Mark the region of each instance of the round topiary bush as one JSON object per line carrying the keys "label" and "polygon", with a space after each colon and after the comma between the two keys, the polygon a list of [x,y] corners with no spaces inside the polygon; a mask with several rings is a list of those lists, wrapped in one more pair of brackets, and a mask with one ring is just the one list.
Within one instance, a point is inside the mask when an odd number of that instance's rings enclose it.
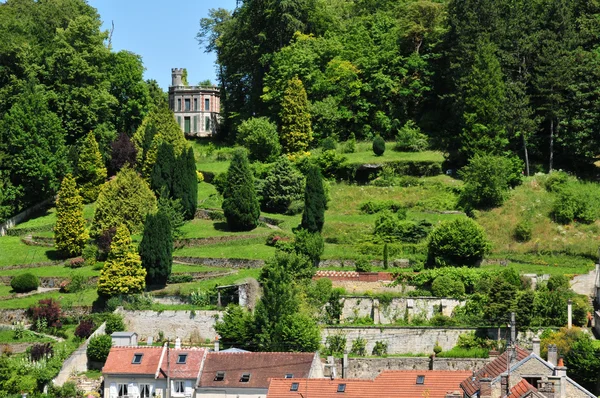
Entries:
{"label": "round topiary bush", "polygon": [[334,150],[338,149],[337,148],[337,144],[336,140],[332,137],[328,137],[321,141],[321,147],[323,151]]}
{"label": "round topiary bush", "polygon": [[433,282],[431,286],[432,292],[434,296],[439,297],[462,297],[465,293],[465,287],[463,282],[455,279],[447,275],[439,275]]}
{"label": "round topiary bush", "polygon": [[473,267],[479,265],[484,256],[490,250],[490,244],[485,235],[483,228],[470,218],[460,218],[451,221],[447,221],[440,224],[431,232],[428,247],[428,255],[427,264],[431,267],[458,266],[468,266]]}
{"label": "round topiary bush", "polygon": [[530,222],[526,220],[521,220],[516,226],[514,232],[514,237],[517,241],[522,242],[526,242],[532,239],[532,226]]}
{"label": "round topiary bush", "polygon": [[11,287],[15,292],[20,293],[24,293],[29,292],[35,290],[39,287],[39,279],[34,275],[30,273],[26,273],[15,276],[11,281]]}
{"label": "round topiary bush", "polygon": [[385,142],[384,140],[381,136],[377,135],[374,139],[372,148],[375,155],[377,156],[381,156],[384,154],[385,150]]}
{"label": "round topiary bush", "polygon": [[105,362],[112,346],[112,339],[110,335],[102,335],[96,336],[90,339],[87,349],[86,354],[89,361],[94,362]]}

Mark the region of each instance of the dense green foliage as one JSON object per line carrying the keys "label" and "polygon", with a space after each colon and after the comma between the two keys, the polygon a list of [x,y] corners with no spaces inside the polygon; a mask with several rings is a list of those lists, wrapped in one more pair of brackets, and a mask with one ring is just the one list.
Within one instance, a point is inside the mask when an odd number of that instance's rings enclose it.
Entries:
{"label": "dense green foliage", "polygon": [[103,335],[96,336],[90,339],[89,343],[87,347],[86,354],[89,361],[105,363],[112,346],[112,339],[110,335],[103,334]]}
{"label": "dense green foliage", "polygon": [[264,211],[276,213],[285,213],[293,202],[298,202],[302,200],[304,189],[304,177],[293,165],[286,156],[281,156],[267,174],[263,184],[261,205]]}
{"label": "dense green foliage", "polygon": [[306,151],[312,140],[312,130],[307,97],[302,81],[297,76],[288,81],[288,86],[286,90],[282,101],[280,113],[281,123],[281,140],[284,153],[293,153]]}
{"label": "dense green foliage", "polygon": [[250,168],[245,150],[236,150],[226,175],[226,185],[223,194],[224,199],[222,206],[228,226],[232,231],[247,231],[256,228],[260,214],[260,208],[254,184],[254,178]]}
{"label": "dense green foliage", "polygon": [[24,273],[16,276],[11,279],[10,284],[11,288],[17,293],[24,293],[32,291],[37,289],[39,285],[39,279],[34,275],[30,273]]}
{"label": "dense green foliage", "polygon": [[147,214],[144,226],[144,230],[142,240],[138,249],[141,259],[142,265],[147,272],[146,279],[146,285],[165,285],[171,273],[173,242],[171,228],[171,222],[165,213],[159,211],[155,214]]}
{"label": "dense green foliage", "polygon": [[377,135],[374,139],[372,144],[372,148],[375,155],[377,156],[381,156],[385,153],[386,145],[384,139],[379,135]]}
{"label": "dense green foliage", "polygon": [[57,197],[56,204],[57,221],[54,227],[54,232],[55,246],[61,255],[68,258],[81,255],[89,237],[85,228],[85,220],[83,214],[83,202],[82,198],[79,194],[79,190],[76,185],[75,179],[68,173],[63,180]]}
{"label": "dense green foliage", "polygon": [[327,199],[323,184],[323,179],[319,167],[315,165],[311,165],[308,170],[306,178],[305,194],[304,199],[304,209],[302,215],[301,227],[310,232],[321,232],[325,219],[325,212],[327,205]]}
{"label": "dense green foliage", "polygon": [[96,201],[99,193],[101,184],[105,182],[107,175],[107,171],[94,134],[90,132],[84,138],[79,150],[79,156],[76,165],[75,177],[85,203],[90,203]]}
{"label": "dense green foliage", "polygon": [[462,281],[454,279],[452,277],[445,275],[441,275],[435,279],[431,285],[432,292],[435,296],[440,297],[462,297],[465,293],[465,287]]}
{"label": "dense green foliage", "polygon": [[277,126],[267,118],[263,117],[259,118],[251,118],[242,122],[238,129],[237,140],[239,144],[243,146],[248,150],[250,159],[265,162],[274,161],[281,152],[281,146],[279,142],[279,136],[277,132]]}
{"label": "dense green foliage", "polygon": [[452,266],[478,266],[485,254],[489,251],[490,245],[482,228],[473,220],[466,218],[460,218],[452,221],[446,221],[440,224],[431,232],[428,247],[428,257],[427,261],[429,266],[439,267]]}

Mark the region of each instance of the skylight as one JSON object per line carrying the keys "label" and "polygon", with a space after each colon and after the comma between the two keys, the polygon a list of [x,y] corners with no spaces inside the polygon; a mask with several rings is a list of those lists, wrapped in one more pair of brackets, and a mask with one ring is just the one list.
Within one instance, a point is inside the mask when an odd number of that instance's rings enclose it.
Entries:
{"label": "skylight", "polygon": [[420,384],[419,385],[425,384],[424,383],[425,376],[424,375],[420,375],[418,376],[417,377],[416,384]]}
{"label": "skylight", "polygon": [[142,360],[143,354],[137,353],[133,356],[132,364],[140,364]]}
{"label": "skylight", "polygon": [[342,393],[345,392],[346,384],[338,384],[337,392],[339,393],[342,392]]}
{"label": "skylight", "polygon": [[225,376],[225,372],[220,371],[218,372],[217,372],[215,376],[214,381],[223,381]]}
{"label": "skylight", "polygon": [[187,359],[187,354],[179,354],[177,360],[176,364],[185,364]]}
{"label": "skylight", "polygon": [[298,391],[299,387],[299,383],[292,383],[290,389],[290,391]]}
{"label": "skylight", "polygon": [[250,373],[246,373],[242,375],[240,379],[240,382],[247,383],[245,382],[249,382],[250,378]]}
{"label": "skylight", "polygon": [[289,379],[293,378],[293,374],[289,373],[284,376],[286,377],[284,378]]}

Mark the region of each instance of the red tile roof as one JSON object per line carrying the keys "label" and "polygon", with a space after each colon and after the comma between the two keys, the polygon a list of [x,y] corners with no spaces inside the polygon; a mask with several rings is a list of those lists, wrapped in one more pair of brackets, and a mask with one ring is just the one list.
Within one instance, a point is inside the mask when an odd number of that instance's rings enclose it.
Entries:
{"label": "red tile roof", "polygon": [[[150,347],[146,346],[130,347],[115,346],[111,348],[102,372],[108,374],[123,374],[150,375],[154,376],[158,368],[158,364],[164,347]],[[141,364],[132,364],[134,354],[142,354]]]}
{"label": "red tile roof", "polygon": [[[206,350],[202,348],[184,348],[180,349],[169,349],[169,357],[170,363],[167,363],[167,358],[165,354],[161,366],[161,370],[158,378],[166,378],[167,367],[169,369],[170,377],[176,379],[197,379],[199,374],[202,361]],[[181,364],[177,364],[178,357],[183,354],[187,355],[186,358],[185,363]]]}
{"label": "red tile roof", "polygon": [[[463,380],[460,386],[469,396],[473,396],[479,390],[480,386],[479,380],[482,378],[487,377],[494,379],[507,371],[508,351],[506,351],[489,363],[473,375]],[[516,345],[516,361],[521,361],[530,355],[529,351],[523,349]]]}
{"label": "red tile roof", "polygon": [[530,384],[524,379],[521,380],[521,381],[512,388],[510,392],[510,396],[515,398],[519,398],[532,391],[537,391],[537,389]]}
{"label": "red tile roof", "polygon": [[[209,352],[206,357],[200,380],[199,387],[225,387],[248,388],[262,388],[267,389],[271,378],[283,377],[287,374],[292,374],[294,378],[308,378],[315,355],[314,353],[290,353],[268,352]],[[216,372],[225,372],[224,379],[220,381],[215,381]],[[249,382],[241,382],[242,374],[250,374]]]}
{"label": "red tile roof", "polygon": [[[426,396],[433,398],[444,398],[447,392],[459,390],[459,384],[466,376],[470,375],[471,371],[438,371],[410,370],[408,371],[385,371],[373,380],[339,379],[332,380],[328,379],[304,379],[300,380],[290,379],[272,379],[269,388],[267,398],[277,398],[298,397],[298,392],[310,398],[327,398],[331,397],[342,398],[366,398],[370,397],[379,398],[412,398]],[[338,392],[339,384],[345,384],[345,390],[343,394]],[[297,392],[292,391],[292,383],[299,383]],[[417,384],[418,376],[423,376],[423,384]]]}

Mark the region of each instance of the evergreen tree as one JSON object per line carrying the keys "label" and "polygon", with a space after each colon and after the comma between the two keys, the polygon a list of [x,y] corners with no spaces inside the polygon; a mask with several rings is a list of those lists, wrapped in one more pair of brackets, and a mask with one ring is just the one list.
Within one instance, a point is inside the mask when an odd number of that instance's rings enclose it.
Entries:
{"label": "evergreen tree", "polygon": [[281,156],[270,171],[265,179],[262,192],[262,206],[265,211],[277,213],[285,213],[293,202],[302,200],[304,184],[304,176],[297,170],[289,159],[285,156]]}
{"label": "evergreen tree", "polygon": [[82,197],[86,203],[94,202],[98,197],[100,190],[100,186],[105,182],[107,175],[107,171],[104,165],[97,141],[93,133],[89,132],[85,137],[81,146],[77,163],[76,174],[76,180],[81,189]]}
{"label": "evergreen tree", "polygon": [[125,225],[120,225],[112,242],[108,258],[100,274],[98,282],[98,294],[105,297],[110,297],[118,295],[140,293],[144,291],[145,285],[146,270],[142,266],[141,260],[139,254],[132,248],[130,232]]}
{"label": "evergreen tree", "polygon": [[170,220],[165,213],[159,211],[155,214],[148,214],[145,220],[143,237],[138,250],[141,258],[142,264],[147,273],[146,280],[146,285],[165,285],[170,274],[171,275],[173,243]]}
{"label": "evergreen tree", "polygon": [[222,206],[229,228],[234,231],[247,231],[256,228],[260,214],[260,208],[254,184],[254,178],[249,166],[249,164],[245,150],[236,150],[226,175],[226,185],[223,194],[224,199]]}
{"label": "evergreen tree", "polygon": [[159,148],[157,154],[156,161],[153,166],[150,176],[150,186],[157,196],[165,195],[170,198],[173,194],[173,186],[175,177],[176,166],[177,168],[176,160],[172,145],[164,143]]}
{"label": "evergreen tree", "polygon": [[304,206],[304,210],[302,216],[301,227],[310,232],[321,232],[324,222],[324,216],[327,204],[327,201],[323,184],[323,179],[319,167],[316,165],[310,165],[306,179]]}
{"label": "evergreen tree", "polygon": [[180,199],[184,210],[184,217],[189,220],[193,219],[197,208],[198,192],[198,182],[193,149],[191,146],[183,152],[176,162],[177,168],[174,172],[172,195],[174,199]]}
{"label": "evergreen tree", "polygon": [[136,158],[136,149],[128,135],[124,133],[121,133],[111,146],[111,161],[110,163],[111,175],[115,174],[128,164],[132,167],[135,166]]}
{"label": "evergreen tree", "polygon": [[294,153],[304,151],[307,149],[312,139],[311,116],[309,110],[309,104],[304,86],[301,80],[297,76],[289,80],[282,102],[280,115],[281,119],[281,142],[285,153]]}
{"label": "evergreen tree", "polygon": [[83,214],[83,200],[79,194],[79,190],[76,185],[75,179],[68,173],[63,180],[58,195],[56,202],[56,210],[57,220],[54,229],[55,247],[63,257],[75,257],[81,255],[83,249],[88,239],[88,235],[85,229],[85,220]]}

